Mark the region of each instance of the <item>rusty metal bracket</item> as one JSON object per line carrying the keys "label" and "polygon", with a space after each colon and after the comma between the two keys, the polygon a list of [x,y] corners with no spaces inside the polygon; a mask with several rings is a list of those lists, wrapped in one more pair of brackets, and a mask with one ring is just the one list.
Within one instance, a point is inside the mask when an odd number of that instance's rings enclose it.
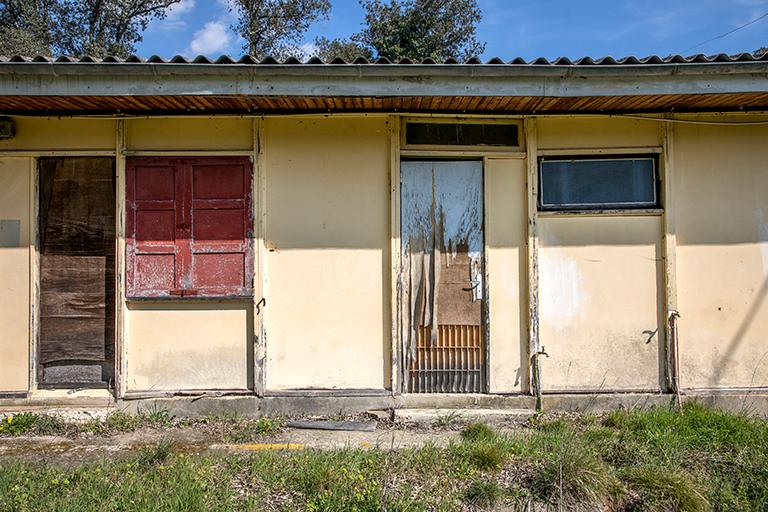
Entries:
{"label": "rusty metal bracket", "polygon": [[267,298],[263,297],[255,304],[255,311],[256,315],[260,315],[262,311],[262,307],[266,307],[266,299]]}

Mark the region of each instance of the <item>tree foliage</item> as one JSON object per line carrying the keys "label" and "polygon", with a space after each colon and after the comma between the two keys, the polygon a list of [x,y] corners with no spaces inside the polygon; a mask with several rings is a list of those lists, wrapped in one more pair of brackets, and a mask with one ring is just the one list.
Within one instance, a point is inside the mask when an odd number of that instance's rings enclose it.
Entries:
{"label": "tree foliage", "polygon": [[768,53],[768,47],[762,47],[754,51],[753,54],[754,55],[759,57],[767,53]]}
{"label": "tree foliage", "polygon": [[327,63],[336,58],[341,58],[347,62],[351,62],[360,57],[371,60],[374,54],[372,50],[353,41],[340,39],[328,39],[324,37],[320,37],[315,40],[315,44],[317,51],[317,56]]}
{"label": "tree foliage", "polygon": [[269,55],[278,58],[297,56],[302,53],[299,47],[300,40],[312,23],[326,18],[331,7],[330,0],[234,0],[235,8],[238,12],[240,18],[233,28],[245,41],[244,50],[258,58],[262,58]]}
{"label": "tree foliage", "polygon": [[181,0],[0,0],[0,53],[6,54],[77,55],[90,55],[100,57],[107,55],[127,56],[135,50],[135,45],[142,40],[142,33],[152,19],[165,17],[168,8]]}
{"label": "tree foliage", "polygon": [[430,58],[441,62],[451,57],[464,60],[482,53],[486,45],[477,40],[476,27],[483,16],[476,0],[359,0],[366,13],[363,29],[348,40],[336,40],[317,45],[322,49],[342,49],[348,54],[353,50],[360,54],[364,52],[396,61],[405,58],[417,61]]}

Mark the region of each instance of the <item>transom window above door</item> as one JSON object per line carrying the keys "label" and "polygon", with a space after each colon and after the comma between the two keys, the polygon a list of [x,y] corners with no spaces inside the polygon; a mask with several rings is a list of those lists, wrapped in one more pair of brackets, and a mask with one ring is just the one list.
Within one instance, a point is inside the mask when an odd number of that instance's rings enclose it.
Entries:
{"label": "transom window above door", "polygon": [[406,120],[403,126],[403,137],[401,142],[404,149],[426,149],[430,148],[450,150],[470,150],[505,151],[520,149],[520,122],[512,120],[454,119],[414,119]]}

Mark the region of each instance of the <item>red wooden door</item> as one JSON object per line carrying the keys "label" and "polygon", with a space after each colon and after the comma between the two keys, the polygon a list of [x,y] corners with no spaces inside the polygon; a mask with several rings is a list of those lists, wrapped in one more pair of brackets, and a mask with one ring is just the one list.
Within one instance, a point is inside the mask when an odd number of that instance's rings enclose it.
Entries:
{"label": "red wooden door", "polygon": [[129,158],[127,162],[126,189],[127,221],[127,293],[129,297],[175,297],[189,296],[232,297],[252,295],[253,271],[252,167],[248,157],[199,157],[195,158]]}

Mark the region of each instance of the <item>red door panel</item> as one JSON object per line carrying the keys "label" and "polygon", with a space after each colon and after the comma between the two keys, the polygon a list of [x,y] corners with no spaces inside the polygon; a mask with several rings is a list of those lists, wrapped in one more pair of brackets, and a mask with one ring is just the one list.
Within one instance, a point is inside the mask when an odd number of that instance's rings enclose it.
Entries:
{"label": "red door panel", "polygon": [[132,297],[193,296],[251,296],[253,276],[252,165],[247,157],[201,157],[197,158],[128,158],[126,175],[128,295]]}

